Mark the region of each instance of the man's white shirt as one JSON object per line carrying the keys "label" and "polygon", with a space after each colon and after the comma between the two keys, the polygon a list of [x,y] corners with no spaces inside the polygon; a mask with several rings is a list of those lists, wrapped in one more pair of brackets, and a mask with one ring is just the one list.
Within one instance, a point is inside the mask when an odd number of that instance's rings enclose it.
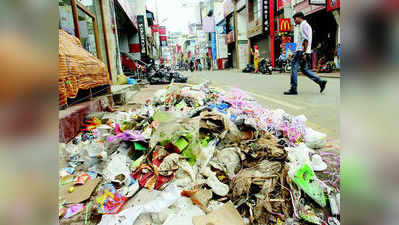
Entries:
{"label": "man's white shirt", "polygon": [[308,24],[306,20],[304,20],[300,23],[299,30],[299,35],[297,45],[297,51],[304,51],[303,47],[303,43],[306,39],[308,41],[308,45],[305,53],[311,53],[312,37],[312,29],[310,25]]}

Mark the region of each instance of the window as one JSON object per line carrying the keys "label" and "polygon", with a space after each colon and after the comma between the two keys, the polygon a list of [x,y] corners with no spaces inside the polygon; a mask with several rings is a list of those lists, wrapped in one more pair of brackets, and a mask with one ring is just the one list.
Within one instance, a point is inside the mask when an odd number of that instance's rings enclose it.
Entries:
{"label": "window", "polygon": [[91,53],[96,56],[98,56],[97,53],[95,35],[94,25],[93,18],[88,15],[88,14],[78,7],[78,16],[79,26],[80,38],[83,49],[84,48]]}
{"label": "window", "polygon": [[96,6],[97,0],[78,0],[79,4],[80,3],[92,12],[96,12]]}
{"label": "window", "polygon": [[109,72],[111,73],[111,69],[109,63],[109,53],[107,49],[106,36],[104,30],[102,2],[105,0],[58,0],[59,4],[59,28],[74,36],[78,37],[81,41],[82,47],[103,61],[108,67]]}
{"label": "window", "polygon": [[78,0],[79,3],[83,6],[95,16],[95,21],[97,24],[97,29],[98,33],[97,37],[99,42],[99,50],[100,50],[102,54],[100,54],[102,61],[107,65],[108,65],[108,61],[105,53],[106,53],[105,35],[104,33],[102,16],[101,11],[101,1],[99,0]]}
{"label": "window", "polygon": [[255,20],[259,18],[258,13],[259,15],[259,11],[261,11],[261,7],[259,7],[259,2],[261,2],[261,0],[253,0],[253,16]]}
{"label": "window", "polygon": [[262,0],[249,0],[248,3],[248,10],[249,22],[254,21],[260,21],[262,17]]}
{"label": "window", "polygon": [[59,0],[59,28],[63,30],[72,35],[75,35],[75,30],[73,14],[72,9],[72,5],[71,0]]}

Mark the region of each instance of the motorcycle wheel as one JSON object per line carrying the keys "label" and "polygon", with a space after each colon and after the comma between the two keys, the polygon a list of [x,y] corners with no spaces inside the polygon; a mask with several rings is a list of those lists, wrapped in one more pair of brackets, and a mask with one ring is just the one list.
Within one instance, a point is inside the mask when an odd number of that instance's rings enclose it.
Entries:
{"label": "motorcycle wheel", "polygon": [[262,73],[262,74],[266,74],[267,71],[265,70],[267,69],[262,66],[260,66],[258,71]]}
{"label": "motorcycle wheel", "polygon": [[286,64],[284,67],[284,72],[288,73],[291,72],[291,65],[290,64]]}

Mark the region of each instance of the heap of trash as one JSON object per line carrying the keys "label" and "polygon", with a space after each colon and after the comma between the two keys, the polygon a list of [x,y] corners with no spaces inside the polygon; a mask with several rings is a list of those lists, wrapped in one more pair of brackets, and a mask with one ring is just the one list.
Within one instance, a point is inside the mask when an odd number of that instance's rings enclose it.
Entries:
{"label": "heap of trash", "polygon": [[69,143],[60,145],[60,160],[67,165],[59,170],[59,212],[60,224],[132,225],[137,224],[181,225],[270,224],[340,224],[340,204],[339,173],[331,171],[339,171],[339,156],[333,152],[321,152],[317,149],[324,148],[327,141],[326,135],[306,127],[306,116],[292,116],[280,109],[274,110],[264,108],[242,90],[235,88],[228,92],[210,87],[208,82],[198,85],[182,85],[172,84],[160,90],[140,108],[126,111],[98,112],[89,114],[81,133]]}

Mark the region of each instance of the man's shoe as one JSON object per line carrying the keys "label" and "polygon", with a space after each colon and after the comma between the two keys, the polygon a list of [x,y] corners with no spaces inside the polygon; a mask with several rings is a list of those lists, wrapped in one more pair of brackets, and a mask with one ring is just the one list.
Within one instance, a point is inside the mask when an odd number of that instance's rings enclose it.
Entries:
{"label": "man's shoe", "polygon": [[321,80],[320,87],[320,92],[321,94],[324,90],[326,86],[327,82],[327,80],[323,80],[322,82]]}
{"label": "man's shoe", "polygon": [[284,95],[297,95],[298,94],[296,90],[291,90],[284,92]]}

